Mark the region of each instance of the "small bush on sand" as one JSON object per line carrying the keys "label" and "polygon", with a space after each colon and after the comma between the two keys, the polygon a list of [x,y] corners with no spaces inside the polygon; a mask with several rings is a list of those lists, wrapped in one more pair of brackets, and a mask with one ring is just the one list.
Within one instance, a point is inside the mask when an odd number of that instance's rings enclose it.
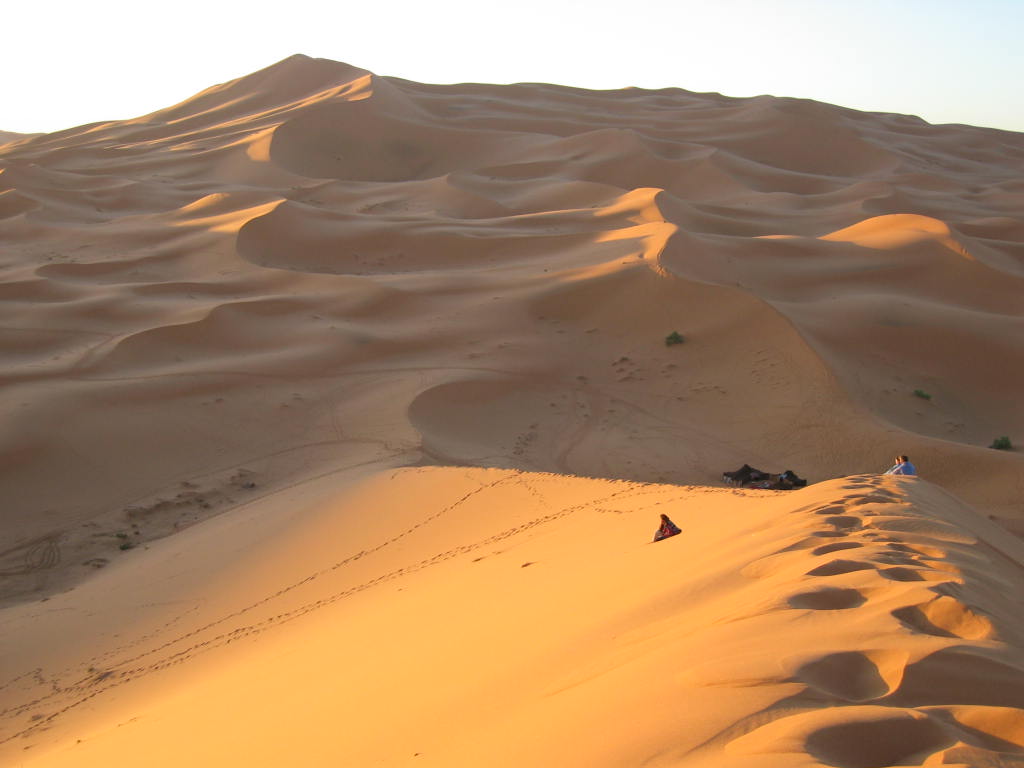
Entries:
{"label": "small bush on sand", "polygon": [[670,346],[678,344],[684,343],[684,337],[676,331],[670,332],[670,334],[666,336],[665,341],[666,346]]}
{"label": "small bush on sand", "polygon": [[1008,436],[1002,436],[996,438],[990,446],[991,448],[999,450],[1012,450],[1012,444]]}
{"label": "small bush on sand", "polygon": [[932,395],[920,389],[915,389],[913,394],[918,397],[929,401],[932,397]]}

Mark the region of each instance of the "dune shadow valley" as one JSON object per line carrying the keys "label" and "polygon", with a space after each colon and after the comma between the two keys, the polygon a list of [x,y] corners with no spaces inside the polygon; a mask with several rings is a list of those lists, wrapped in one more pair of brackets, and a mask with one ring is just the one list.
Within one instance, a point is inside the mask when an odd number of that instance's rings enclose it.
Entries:
{"label": "dune shadow valley", "polygon": [[[600,91],[539,83],[430,85],[377,74],[340,62],[297,55],[148,115],[41,134],[0,134],[0,765],[21,768],[197,767],[652,768],[883,768],[887,766],[1024,767],[1024,147],[1024,134],[773,96],[737,98],[673,88]],[[722,474],[747,464],[771,476],[791,471],[808,484],[728,483]],[[884,473],[904,453],[918,475]],[[682,532],[653,542],[663,514]]]}

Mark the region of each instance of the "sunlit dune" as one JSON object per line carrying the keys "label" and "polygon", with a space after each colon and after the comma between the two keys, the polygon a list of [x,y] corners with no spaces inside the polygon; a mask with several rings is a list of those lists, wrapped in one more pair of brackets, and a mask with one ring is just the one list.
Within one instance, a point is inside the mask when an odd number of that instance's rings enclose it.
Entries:
{"label": "sunlit dune", "polygon": [[949,228],[944,222],[924,216],[904,214],[875,217],[821,237],[822,240],[853,243],[866,247],[883,249],[896,248],[924,240],[934,240],[957,252],[969,257],[961,245],[953,239]]}
{"label": "sunlit dune", "polygon": [[[1018,741],[1024,661],[1014,640],[1022,545],[926,481],[854,476],[788,494],[588,479],[514,471],[451,468],[335,476],[308,483],[303,491],[278,493],[159,543],[41,606],[9,608],[26,641],[12,660],[28,664],[45,646],[54,677],[25,677],[9,682],[11,736],[30,766],[101,765],[144,753],[150,765],[307,762],[315,764],[562,765],[638,764],[681,765],[803,764],[809,757],[831,765],[916,763],[966,751],[992,761]],[[683,535],[652,545],[646,535],[664,510],[682,525]],[[934,520],[963,535],[951,538],[935,530]]]}
{"label": "sunlit dune", "polygon": [[[148,115],[33,136],[0,132],[0,333],[3,350],[0,763],[21,766],[673,766],[753,768],[1016,765],[1024,754],[1024,519],[1020,483],[1024,434],[1024,135],[779,98],[736,99],[675,89],[595,91],[546,85],[424,85],[321,59],[296,56]],[[797,491],[726,485],[722,473],[746,465],[808,479]],[[896,454],[910,454],[920,477],[883,476]],[[664,513],[683,533],[651,542]]]}

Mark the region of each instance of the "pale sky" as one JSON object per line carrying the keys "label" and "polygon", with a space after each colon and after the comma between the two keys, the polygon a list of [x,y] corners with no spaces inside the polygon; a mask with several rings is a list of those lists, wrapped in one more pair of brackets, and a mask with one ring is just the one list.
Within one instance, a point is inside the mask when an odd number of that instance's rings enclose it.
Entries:
{"label": "pale sky", "polygon": [[692,91],[716,91],[731,96],[775,95],[805,97],[858,109],[915,114],[932,123],[957,122],[1024,132],[1024,0],[517,0],[503,4],[481,0],[389,0],[353,3],[340,0],[184,0],[150,4],[137,0],[11,0],[0,12],[4,40],[0,50],[0,131],[48,132],[91,122],[135,117],[178,102],[211,85],[251,73],[295,53],[345,62],[380,74],[431,83],[480,82],[544,82],[598,89],[677,86]]}

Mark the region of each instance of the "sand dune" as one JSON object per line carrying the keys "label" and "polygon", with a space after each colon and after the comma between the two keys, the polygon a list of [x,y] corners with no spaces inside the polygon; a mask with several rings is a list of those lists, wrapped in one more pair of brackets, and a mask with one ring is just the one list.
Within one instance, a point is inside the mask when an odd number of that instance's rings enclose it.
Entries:
{"label": "sand dune", "polygon": [[41,134],[29,134],[6,131],[0,130],[0,146],[5,144],[12,143],[32,138]]}
{"label": "sand dune", "polygon": [[[5,505],[0,563],[3,759],[26,765],[160,764],[457,765],[825,765],[1014,764],[1024,749],[1020,609],[1021,453],[988,448],[997,436],[1024,442],[1024,182],[1024,135],[766,96],[742,100],[675,89],[595,91],[539,84],[437,86],[380,76],[345,64],[296,56],[149,115],[31,136],[0,133],[0,347],[4,358],[0,444]],[[775,472],[790,468],[817,484],[792,495],[722,488],[721,472],[747,462]],[[685,536],[645,547],[661,510],[685,520]],[[879,478],[894,453],[911,454],[922,480]]]}
{"label": "sand dune", "polygon": [[[141,754],[151,766],[197,764],[494,765],[824,765],[1012,764],[1022,750],[1024,664],[1018,616],[1024,545],[928,481],[852,476],[788,494],[587,479],[505,470],[423,468],[323,479],[163,540],[141,556],[120,561],[77,589],[46,602],[7,609],[22,628],[12,661],[41,669],[6,681],[7,745],[27,766],[100,765]],[[682,524],[685,534],[656,545],[645,543],[662,510]]]}

